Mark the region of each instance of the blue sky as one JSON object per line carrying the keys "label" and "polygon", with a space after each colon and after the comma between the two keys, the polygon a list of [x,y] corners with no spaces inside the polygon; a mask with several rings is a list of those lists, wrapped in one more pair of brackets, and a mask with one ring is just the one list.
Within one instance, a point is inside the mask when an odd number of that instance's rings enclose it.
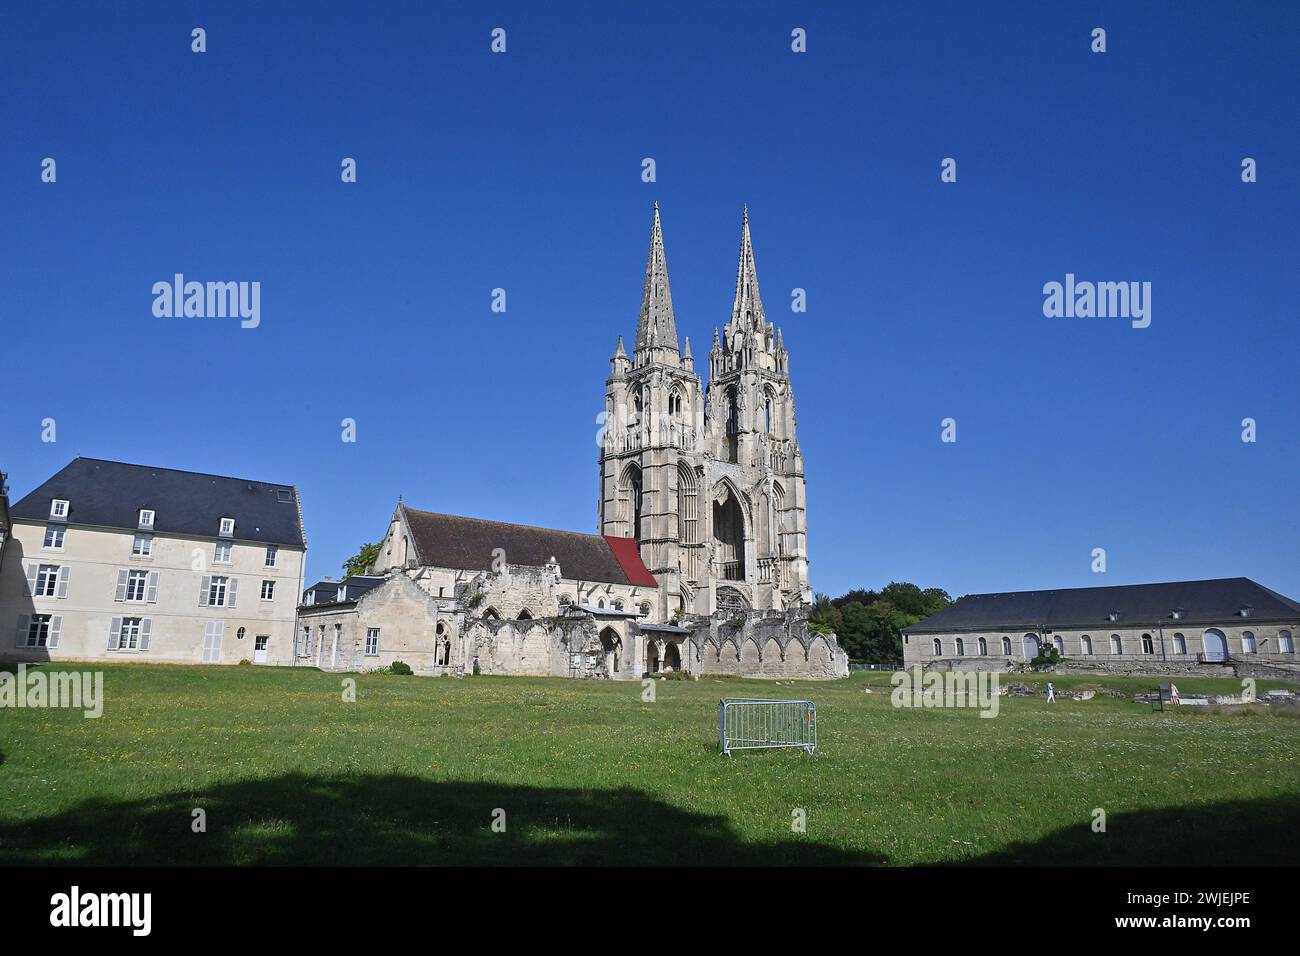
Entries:
{"label": "blue sky", "polygon": [[[1300,598],[1297,168],[1296,4],[1130,4],[700,4],[602,4],[232,4],[30,5],[7,16],[0,44],[9,93],[0,102],[1,316],[7,387],[0,419],[0,462],[19,497],[78,454],[295,483],[303,490],[311,579],[334,573],[359,543],[380,537],[399,493],[414,507],[594,532],[597,416],[616,336],[635,334],[652,201],[661,203],[677,324],[701,357],[731,308],[742,202],[749,204],[763,299],[789,347],[808,486],[813,587],[831,593],[903,579],[957,593],[1243,575]],[[1041,286],[1070,272],[1093,281],[1151,281],[1153,323],[1043,317]],[[192,279],[260,281],[262,323],[153,317],[151,286],[179,272]],[[358,183],[340,183],[342,157],[358,160]],[[791,288],[807,289],[808,312],[789,312]],[[958,182],[939,182],[942,158],[958,160]],[[489,53],[489,32],[506,28],[507,53]],[[206,28],[208,53],[190,52],[192,27]],[[1242,157],[1258,160],[1258,183],[1241,182]],[[808,53],[790,52],[792,28],[807,29]],[[507,289],[507,313],[489,311],[492,288]],[[1091,573],[1091,550],[1106,548],[1108,573]],[[342,418],[357,420],[357,443],[339,441]],[[957,443],[939,441],[943,418],[957,419]],[[1241,442],[1242,418],[1257,419],[1258,442]],[[45,156],[57,159],[57,183],[39,181]],[[641,158],[656,159],[657,183],[641,182]],[[1107,29],[1107,53],[1089,51],[1096,26]],[[57,420],[57,443],[40,442],[45,417]]]}

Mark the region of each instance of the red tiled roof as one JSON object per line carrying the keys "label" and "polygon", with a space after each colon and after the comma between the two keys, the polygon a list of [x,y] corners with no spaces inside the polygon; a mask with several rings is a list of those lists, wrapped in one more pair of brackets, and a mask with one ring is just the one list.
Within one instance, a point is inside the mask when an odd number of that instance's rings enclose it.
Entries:
{"label": "red tiled roof", "polygon": [[656,587],[657,581],[645,566],[641,558],[637,544],[632,538],[606,536],[604,537],[630,583],[636,585]]}

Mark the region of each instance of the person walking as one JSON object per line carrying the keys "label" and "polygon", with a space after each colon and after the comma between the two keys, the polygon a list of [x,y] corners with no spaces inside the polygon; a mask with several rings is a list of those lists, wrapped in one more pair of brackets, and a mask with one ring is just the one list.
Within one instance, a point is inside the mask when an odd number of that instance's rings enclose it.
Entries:
{"label": "person walking", "polygon": [[1047,698],[1049,703],[1055,701],[1055,695],[1053,682],[1049,681],[1046,686],[1047,692]]}

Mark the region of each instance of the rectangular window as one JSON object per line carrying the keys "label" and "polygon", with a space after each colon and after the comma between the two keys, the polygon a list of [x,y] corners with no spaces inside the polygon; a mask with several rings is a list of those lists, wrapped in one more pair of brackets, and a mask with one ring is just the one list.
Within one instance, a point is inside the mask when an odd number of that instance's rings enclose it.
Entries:
{"label": "rectangular window", "polygon": [[219,663],[221,658],[221,652],[224,633],[224,621],[210,621],[205,624],[202,661],[206,663]]}
{"label": "rectangular window", "polygon": [[148,572],[141,570],[128,571],[126,586],[127,585],[125,601],[145,601]]}
{"label": "rectangular window", "polygon": [[231,557],[232,546],[230,542],[216,542],[214,552],[214,563],[230,563]]}
{"label": "rectangular window", "polygon": [[208,597],[208,602],[209,606],[225,606],[227,594],[228,578],[223,576],[214,576],[210,579]]}
{"label": "rectangular window", "polygon": [[379,639],[380,629],[376,628],[367,629],[365,653],[368,656],[377,656],[379,652]]}
{"label": "rectangular window", "polygon": [[219,534],[226,537],[233,536],[235,522],[233,518],[220,518]]}
{"label": "rectangular window", "polygon": [[139,512],[138,528],[147,530],[152,529],[154,524],[154,510],[142,509]]}
{"label": "rectangular window", "polygon": [[58,525],[47,525],[45,532],[44,543],[44,547],[48,549],[56,549],[60,550],[64,547],[65,528]]}
{"label": "rectangular window", "polygon": [[151,556],[153,536],[149,534],[136,534],[133,539],[132,552],[132,556],[145,557]]}
{"label": "rectangular window", "polygon": [[138,618],[123,618],[119,635],[118,650],[138,650],[140,642],[142,619]]}
{"label": "rectangular window", "polygon": [[40,565],[38,570],[35,591],[35,597],[54,597],[56,594],[59,566],[53,565]]}
{"label": "rectangular window", "polygon": [[51,504],[50,517],[53,519],[66,520],[68,513],[69,501],[60,499],[53,499]]}
{"label": "rectangular window", "polygon": [[263,580],[261,588],[261,600],[273,600],[274,596],[275,580]]}
{"label": "rectangular window", "polygon": [[266,567],[275,567],[277,563],[278,549],[276,545],[268,545],[266,549],[265,559],[264,563]]}
{"label": "rectangular window", "polygon": [[29,623],[26,643],[27,647],[44,647],[48,644],[51,615],[32,615]]}

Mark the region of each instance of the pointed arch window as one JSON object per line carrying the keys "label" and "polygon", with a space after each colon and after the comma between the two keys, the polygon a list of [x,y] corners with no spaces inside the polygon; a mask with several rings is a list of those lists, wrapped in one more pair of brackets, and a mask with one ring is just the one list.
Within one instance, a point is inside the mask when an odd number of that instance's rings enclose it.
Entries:
{"label": "pointed arch window", "polygon": [[730,386],[725,393],[726,415],[726,450],[729,463],[738,463],[738,436],[739,428],[737,402],[737,394],[735,386]]}
{"label": "pointed arch window", "polygon": [[679,540],[682,545],[699,543],[698,487],[693,470],[689,464],[683,462],[678,465],[678,498]]}

